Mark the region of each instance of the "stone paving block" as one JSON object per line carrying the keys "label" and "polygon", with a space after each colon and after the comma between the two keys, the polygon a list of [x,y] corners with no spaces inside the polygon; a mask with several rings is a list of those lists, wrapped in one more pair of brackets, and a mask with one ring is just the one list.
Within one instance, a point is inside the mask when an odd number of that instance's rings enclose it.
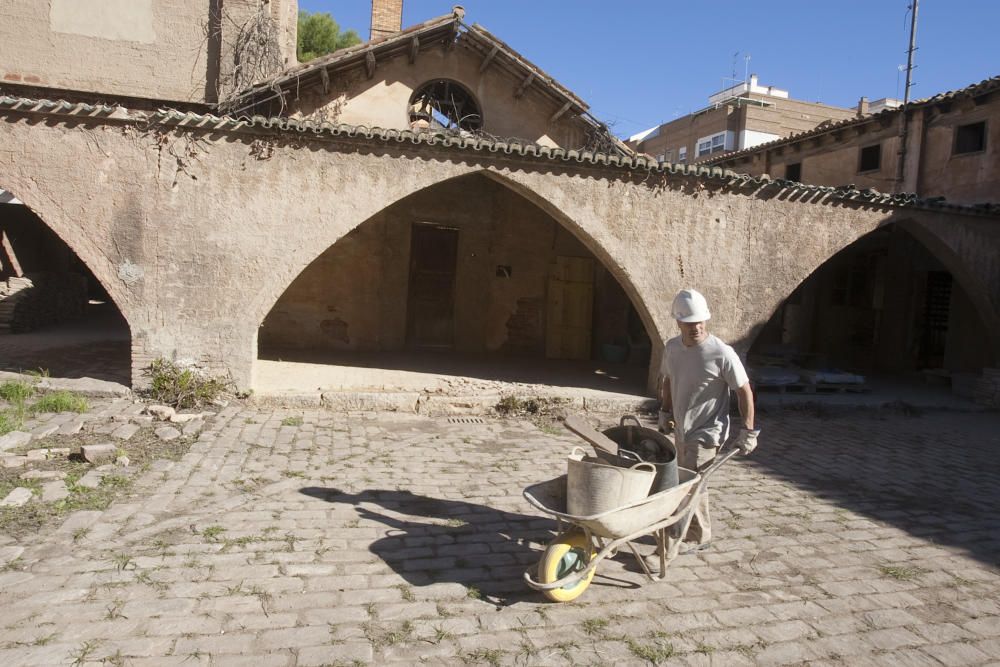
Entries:
{"label": "stone paving block", "polygon": [[9,455],[0,456],[0,465],[4,468],[8,468],[23,467],[27,464],[28,460],[27,456]]}
{"label": "stone paving block", "polygon": [[60,480],[56,480],[42,485],[42,491],[41,500],[44,502],[54,502],[69,497],[70,494],[64,481]]}
{"label": "stone paving block", "polygon": [[132,438],[140,429],[139,425],[131,423],[125,423],[115,429],[111,433],[111,437],[121,440],[126,441]]}
{"label": "stone paving block", "polygon": [[922,646],[921,651],[931,656],[945,665],[951,666],[958,665],[972,665],[983,664],[990,660],[991,656],[973,644],[959,642],[955,643]]}
{"label": "stone paving block", "polygon": [[863,634],[865,641],[882,650],[893,650],[905,646],[914,646],[925,644],[925,640],[906,629],[902,628],[895,628],[891,629],[877,630]]}
{"label": "stone paving block", "polygon": [[85,422],[78,419],[70,422],[63,423],[58,430],[58,435],[75,435],[81,431]]}
{"label": "stone paving block", "polygon": [[171,426],[160,426],[155,431],[155,435],[160,439],[164,441],[171,441],[176,439],[181,436],[181,431]]}
{"label": "stone paving block", "polygon": [[103,464],[114,460],[117,454],[117,446],[111,443],[99,443],[101,444],[85,445],[81,446],[80,451],[80,455],[88,462],[94,464]]}
{"label": "stone paving block", "polygon": [[198,434],[205,426],[205,421],[198,419],[193,421],[186,423],[182,429],[182,434],[185,436],[193,436]]}
{"label": "stone paving block", "polygon": [[21,556],[24,551],[24,546],[0,546],[0,565],[5,565],[15,560]]}
{"label": "stone paving block", "polygon": [[66,474],[64,471],[52,470],[30,470],[20,475],[20,479],[31,480],[48,480],[61,479],[65,478]]}
{"label": "stone paving block", "polygon": [[31,441],[32,437],[31,433],[15,430],[0,436],[0,452],[5,452],[9,450],[25,446]]}
{"label": "stone paving block", "polygon": [[102,512],[91,510],[82,510],[70,514],[57,531],[66,534],[73,534],[78,530],[87,528],[100,519]]}
{"label": "stone paving block", "polygon": [[253,646],[255,635],[247,633],[226,634],[214,635],[183,636],[177,639],[173,649],[173,654],[187,656],[194,654],[206,654],[210,655],[223,654],[242,654],[248,647]]}
{"label": "stone paving block", "polygon": [[362,642],[355,641],[342,643],[331,646],[315,646],[301,648],[298,652],[297,667],[320,667],[336,664],[349,664],[356,661],[367,664],[373,660],[374,654],[371,644],[366,641]]}
{"label": "stone paving block", "polygon": [[287,628],[261,631],[257,635],[256,646],[268,650],[273,650],[291,647],[324,646],[329,644],[331,639],[331,633],[329,625],[310,626]]}
{"label": "stone paving block", "polygon": [[224,655],[217,654],[212,656],[212,667],[285,667],[292,664],[293,656],[290,651],[281,651],[272,653],[262,653],[258,652],[253,655]]}
{"label": "stone paving block", "polygon": [[31,434],[36,440],[46,438],[56,433],[60,430],[61,426],[60,424],[45,424],[32,430]]}
{"label": "stone paving block", "polygon": [[20,507],[24,505],[32,499],[33,493],[30,489],[23,487],[16,487],[7,494],[0,502],[0,507]]}
{"label": "stone paving block", "polygon": [[105,476],[105,472],[97,470],[90,470],[83,476],[77,480],[76,485],[87,488],[95,489],[99,487],[104,476]]}

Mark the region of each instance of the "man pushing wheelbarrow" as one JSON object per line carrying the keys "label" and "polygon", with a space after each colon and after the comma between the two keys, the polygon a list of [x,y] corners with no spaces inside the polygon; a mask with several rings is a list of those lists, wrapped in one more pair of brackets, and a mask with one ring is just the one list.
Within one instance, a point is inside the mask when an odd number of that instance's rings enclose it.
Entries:
{"label": "man pushing wheelbarrow", "polygon": [[[662,579],[668,562],[678,554],[682,540],[693,544],[694,551],[707,547],[711,538],[710,512],[707,494],[708,478],[738,451],[748,455],[755,448],[759,431],[754,429],[753,396],[745,369],[733,349],[707,332],[705,323],[711,318],[705,298],[696,290],[682,289],[673,300],[672,313],[682,333],[666,343],[661,364],[659,430],[674,437],[678,468],[670,485],[653,485],[656,467],[646,462],[633,465],[621,462],[636,455],[609,438],[624,429],[628,441],[655,444],[657,438],[669,446],[662,435],[638,425],[626,428],[624,416],[621,428],[599,433],[578,417],[567,417],[566,426],[593,444],[599,458],[584,457],[579,447],[570,457],[569,474],[526,488],[525,498],[537,508],[556,517],[560,533],[549,543],[535,574],[526,571],[524,578],[528,585],[556,601],[574,600],[589,586],[599,562],[625,547],[631,551],[650,580],[656,570]],[[729,439],[730,391],[736,391],[742,424],[734,438]],[[656,553],[643,559],[632,542],[648,534],[656,537]],[[719,457],[720,447],[728,441],[730,447]],[[606,461],[618,461],[619,468],[605,465]]]}
{"label": "man pushing wheelbarrow", "polygon": [[[711,316],[705,297],[694,289],[682,289],[674,298],[671,311],[682,334],[665,343],[661,361],[659,398],[661,402],[658,424],[662,432],[669,433],[672,429],[679,467],[703,472],[715,459],[721,445],[727,441],[730,433],[730,394],[735,391],[742,424],[731,446],[748,455],[756,446],[759,430],[755,430],[755,415],[752,390],[742,362],[732,347],[707,332],[707,323]],[[686,535],[675,536],[692,545],[689,549],[700,550],[708,546],[712,537],[709,498],[706,488],[701,495]],[[681,540],[672,539],[668,560],[677,554]]]}

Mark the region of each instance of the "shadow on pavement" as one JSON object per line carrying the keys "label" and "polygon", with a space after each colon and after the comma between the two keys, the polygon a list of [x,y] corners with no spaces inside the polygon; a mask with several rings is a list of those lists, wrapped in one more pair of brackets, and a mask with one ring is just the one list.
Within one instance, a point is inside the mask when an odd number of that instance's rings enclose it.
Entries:
{"label": "shadow on pavement", "polygon": [[354,505],[360,519],[378,522],[390,528],[386,535],[372,543],[369,549],[414,587],[438,583],[456,583],[466,587],[471,597],[481,596],[494,604],[503,606],[526,600],[539,600],[539,595],[527,588],[522,579],[523,570],[539,561],[543,547],[553,536],[554,522],[549,519],[503,511],[475,503],[429,497],[402,490],[367,490],[353,495],[334,488],[306,487],[300,493],[329,502]]}
{"label": "shadow on pavement", "polygon": [[[766,414],[762,419],[764,431],[759,448],[748,461],[772,477],[787,481],[837,505],[935,544],[958,549],[988,565],[1000,565],[1000,417],[994,413],[967,414],[945,413],[908,414],[889,408],[797,416],[785,411],[770,431]],[[877,541],[877,537],[866,538],[862,527],[856,538]]]}

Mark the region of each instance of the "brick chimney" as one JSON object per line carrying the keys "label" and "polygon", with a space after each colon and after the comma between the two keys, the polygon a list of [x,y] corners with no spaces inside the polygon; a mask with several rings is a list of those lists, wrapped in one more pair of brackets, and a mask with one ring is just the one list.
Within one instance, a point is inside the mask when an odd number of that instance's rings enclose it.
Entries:
{"label": "brick chimney", "polygon": [[402,30],[402,10],[403,0],[372,0],[372,6],[370,40],[386,37]]}
{"label": "brick chimney", "polygon": [[860,99],[857,106],[857,116],[863,116],[869,114],[869,102],[868,98],[863,96]]}

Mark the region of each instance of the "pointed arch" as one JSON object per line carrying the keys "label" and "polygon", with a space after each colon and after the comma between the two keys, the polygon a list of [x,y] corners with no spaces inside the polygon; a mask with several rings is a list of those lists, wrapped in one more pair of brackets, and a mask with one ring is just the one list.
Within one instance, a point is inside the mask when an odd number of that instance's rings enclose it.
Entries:
{"label": "pointed arch", "polygon": [[[288,329],[298,315],[304,313],[305,309],[315,309],[314,299],[318,296],[321,300],[324,295],[316,290],[317,280],[312,278],[299,282],[320,258],[353,235],[352,245],[342,247],[340,252],[349,253],[339,257],[340,266],[346,266],[345,262],[347,257],[356,258],[355,250],[348,250],[358,244],[360,238],[371,236],[376,228],[368,228],[368,224],[375,220],[385,221],[387,215],[397,220],[409,216],[406,202],[412,197],[425,196],[422,206],[426,210],[429,199],[435,197],[435,190],[456,182],[458,178],[466,179],[478,177],[482,180],[468,181],[469,184],[478,183],[501,202],[500,208],[509,206],[511,202],[519,202],[524,211],[533,210],[539,221],[543,219],[550,225],[549,229],[559,229],[565,243],[569,243],[580,252],[587,251],[582,256],[589,254],[604,269],[602,275],[612,277],[620,290],[616,292],[619,296],[614,298],[627,300],[634,310],[628,316],[634,324],[638,320],[650,339],[650,346],[654,346],[662,340],[662,334],[655,326],[644,297],[632,281],[626,258],[621,257],[603,245],[598,239],[599,232],[591,227],[606,223],[596,219],[583,223],[576,220],[531,188],[491,169],[471,169],[460,175],[442,179],[432,184],[421,188],[388,204],[378,212],[348,229],[328,246],[321,247],[319,243],[309,249],[310,261],[304,264],[296,275],[280,286],[280,293],[276,284],[271,292],[278,292],[269,304],[266,312],[260,314],[260,322],[263,326],[267,319],[270,323],[257,342],[258,348],[266,342],[269,346],[275,344],[274,332],[281,328]],[[393,262],[407,264],[406,256],[409,250],[408,238],[395,232],[395,236],[383,240],[385,248],[393,248]],[[347,341],[344,329],[346,322],[337,320],[335,315],[331,315],[329,321],[323,321],[322,325],[329,325],[328,333],[332,336],[344,336],[341,341],[346,344],[354,344],[356,340]],[[294,287],[296,296],[284,301],[278,314],[280,325],[272,317],[282,297]],[[504,226],[506,213],[497,212],[489,225],[499,225],[495,228],[500,231]],[[452,198],[456,191],[467,187],[466,185],[456,186],[442,191],[442,196]],[[387,275],[389,270],[393,270],[398,280],[400,276],[400,268],[391,269],[387,263],[377,270],[385,272],[379,275]],[[287,334],[282,334],[289,345],[298,346],[299,342],[287,338]],[[359,285],[365,284],[367,280],[358,273]],[[463,204],[469,211],[473,211],[476,204]],[[343,273],[340,280],[329,284],[344,285]],[[447,215],[437,221],[447,226]],[[508,230],[495,232],[501,234],[517,233]],[[314,316],[309,321],[314,324],[319,318]],[[376,299],[368,296],[374,308]],[[347,321],[357,316],[357,312],[352,316],[346,316]],[[334,261],[328,256],[323,262]],[[359,237],[363,229],[370,229]],[[459,215],[468,217],[468,212]],[[302,310],[295,311],[300,305]],[[405,288],[405,276],[403,282]]]}
{"label": "pointed arch", "polygon": [[[875,240],[876,235],[897,230],[905,233],[905,237],[926,251],[926,255],[951,275],[953,281],[972,304],[976,315],[982,323],[984,343],[994,363],[1000,358],[1000,334],[996,312],[991,303],[989,290],[969,269],[956,251],[919,221],[912,218],[894,218],[884,221],[873,230],[859,236],[825,258],[781,297],[777,304],[768,310],[760,323],[748,332],[742,346],[747,350],[758,343],[765,330],[776,332],[775,326],[781,326],[783,335],[785,324],[776,319],[783,316],[786,307],[793,305],[790,301],[793,297],[801,298],[803,289],[807,286],[817,287],[816,280],[822,276],[829,282],[831,276],[830,271],[839,265],[843,272],[852,253],[862,252],[865,242],[873,243],[867,250],[888,253],[894,242],[889,235],[880,243]],[[915,313],[904,310],[905,316],[902,322],[879,321],[876,325],[881,333],[888,325],[898,336],[901,327],[908,331],[912,325],[906,320]],[[895,308],[897,318],[902,305],[884,296],[885,306],[875,309],[889,314]],[[889,290],[893,285],[891,277],[883,275],[880,279]],[[913,266],[908,266],[906,275],[913,275]],[[817,310],[830,304],[813,304]],[[815,324],[816,312],[808,318]],[[885,359],[879,357],[879,363],[886,363]],[[873,355],[878,350],[872,347]],[[897,254],[897,272],[899,267]]]}
{"label": "pointed arch", "polygon": [[[67,319],[48,319],[43,315],[40,322],[34,305],[29,306],[29,322],[35,322],[29,331],[4,340],[7,352],[21,358],[6,360],[6,370],[33,368],[40,364],[55,375],[81,373],[131,384],[132,324],[112,281],[96,257],[84,232],[60,224],[62,210],[49,217],[39,209],[39,200],[30,189],[25,200],[23,193],[7,189],[7,183],[0,183],[0,187],[18,203],[0,204],[0,229],[3,233],[5,274],[30,278],[32,282],[21,282],[8,297],[18,303],[12,313],[23,312],[25,301],[17,301],[27,293],[32,303],[58,303],[55,309],[65,317],[65,307],[75,304],[69,319],[90,322],[81,338],[69,337],[56,343],[31,342],[34,326],[58,326]],[[85,342],[90,348],[88,362],[81,366],[64,350],[74,350]],[[124,354],[124,336],[128,336],[127,360]],[[58,279],[53,281],[45,277],[55,274]]]}

